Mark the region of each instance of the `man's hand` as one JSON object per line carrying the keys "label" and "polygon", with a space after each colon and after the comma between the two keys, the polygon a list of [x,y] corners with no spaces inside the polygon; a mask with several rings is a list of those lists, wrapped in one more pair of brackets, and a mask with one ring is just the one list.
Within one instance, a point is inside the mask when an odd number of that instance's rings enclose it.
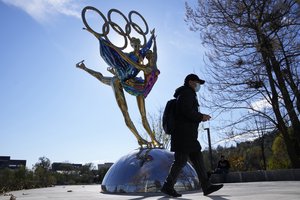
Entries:
{"label": "man's hand", "polygon": [[203,122],[207,121],[211,119],[211,116],[204,114],[203,115],[202,120]]}

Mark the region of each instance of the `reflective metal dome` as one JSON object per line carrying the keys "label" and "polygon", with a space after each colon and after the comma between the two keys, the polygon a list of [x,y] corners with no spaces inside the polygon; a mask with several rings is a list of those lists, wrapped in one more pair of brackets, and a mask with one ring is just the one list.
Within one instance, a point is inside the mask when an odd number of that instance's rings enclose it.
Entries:
{"label": "reflective metal dome", "polygon": [[[125,193],[148,192],[160,192],[160,189],[164,182],[167,176],[174,157],[173,153],[165,149],[155,148],[142,148],[134,151],[122,157],[114,164],[111,167],[106,174],[104,178],[101,186],[102,192],[107,193]],[[195,171],[189,163],[183,169],[180,174],[176,183],[175,188],[178,191],[187,191],[196,190],[200,188],[199,182],[197,175]]]}

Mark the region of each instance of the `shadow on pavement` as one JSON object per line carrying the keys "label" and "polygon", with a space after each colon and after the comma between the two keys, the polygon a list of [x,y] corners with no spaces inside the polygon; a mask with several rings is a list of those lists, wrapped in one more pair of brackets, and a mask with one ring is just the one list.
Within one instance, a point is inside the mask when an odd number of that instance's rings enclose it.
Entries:
{"label": "shadow on pavement", "polygon": [[205,196],[214,200],[230,200],[227,198],[225,198],[226,196],[229,197],[229,195],[212,195],[208,196]]}
{"label": "shadow on pavement", "polygon": [[[177,197],[177,198],[166,196],[162,193],[136,193],[124,194],[120,194],[118,195],[125,196],[131,196],[131,198],[128,199],[130,200],[142,200],[154,197],[157,197],[158,200],[176,199],[183,200],[190,200],[190,198],[185,198],[184,195],[196,193],[198,193],[202,196],[203,195],[201,192],[197,191],[191,191],[187,192],[182,192],[183,197]],[[208,196],[205,197],[212,199],[213,200],[229,200],[229,199],[225,197],[230,197],[227,195],[210,195]],[[132,198],[132,196],[137,196],[136,198],[134,197]]]}

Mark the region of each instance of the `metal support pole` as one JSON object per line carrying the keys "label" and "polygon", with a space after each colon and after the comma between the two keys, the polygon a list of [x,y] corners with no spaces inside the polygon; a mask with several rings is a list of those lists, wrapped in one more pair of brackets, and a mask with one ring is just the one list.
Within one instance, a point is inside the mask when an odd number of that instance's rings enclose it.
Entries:
{"label": "metal support pole", "polygon": [[203,129],[207,131],[208,142],[209,148],[210,163],[211,169],[212,170],[213,170],[212,155],[211,141],[210,134],[210,129],[208,128]]}

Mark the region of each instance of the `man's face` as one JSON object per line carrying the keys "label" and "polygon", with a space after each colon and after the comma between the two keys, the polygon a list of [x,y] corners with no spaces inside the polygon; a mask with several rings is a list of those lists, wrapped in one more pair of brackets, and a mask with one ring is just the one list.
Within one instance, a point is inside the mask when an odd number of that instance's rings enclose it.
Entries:
{"label": "man's face", "polygon": [[190,80],[189,83],[190,87],[191,87],[196,91],[198,83],[199,85],[201,84],[197,81]]}
{"label": "man's face", "polygon": [[189,84],[192,88],[195,88],[196,86],[196,82],[191,80],[190,79]]}

